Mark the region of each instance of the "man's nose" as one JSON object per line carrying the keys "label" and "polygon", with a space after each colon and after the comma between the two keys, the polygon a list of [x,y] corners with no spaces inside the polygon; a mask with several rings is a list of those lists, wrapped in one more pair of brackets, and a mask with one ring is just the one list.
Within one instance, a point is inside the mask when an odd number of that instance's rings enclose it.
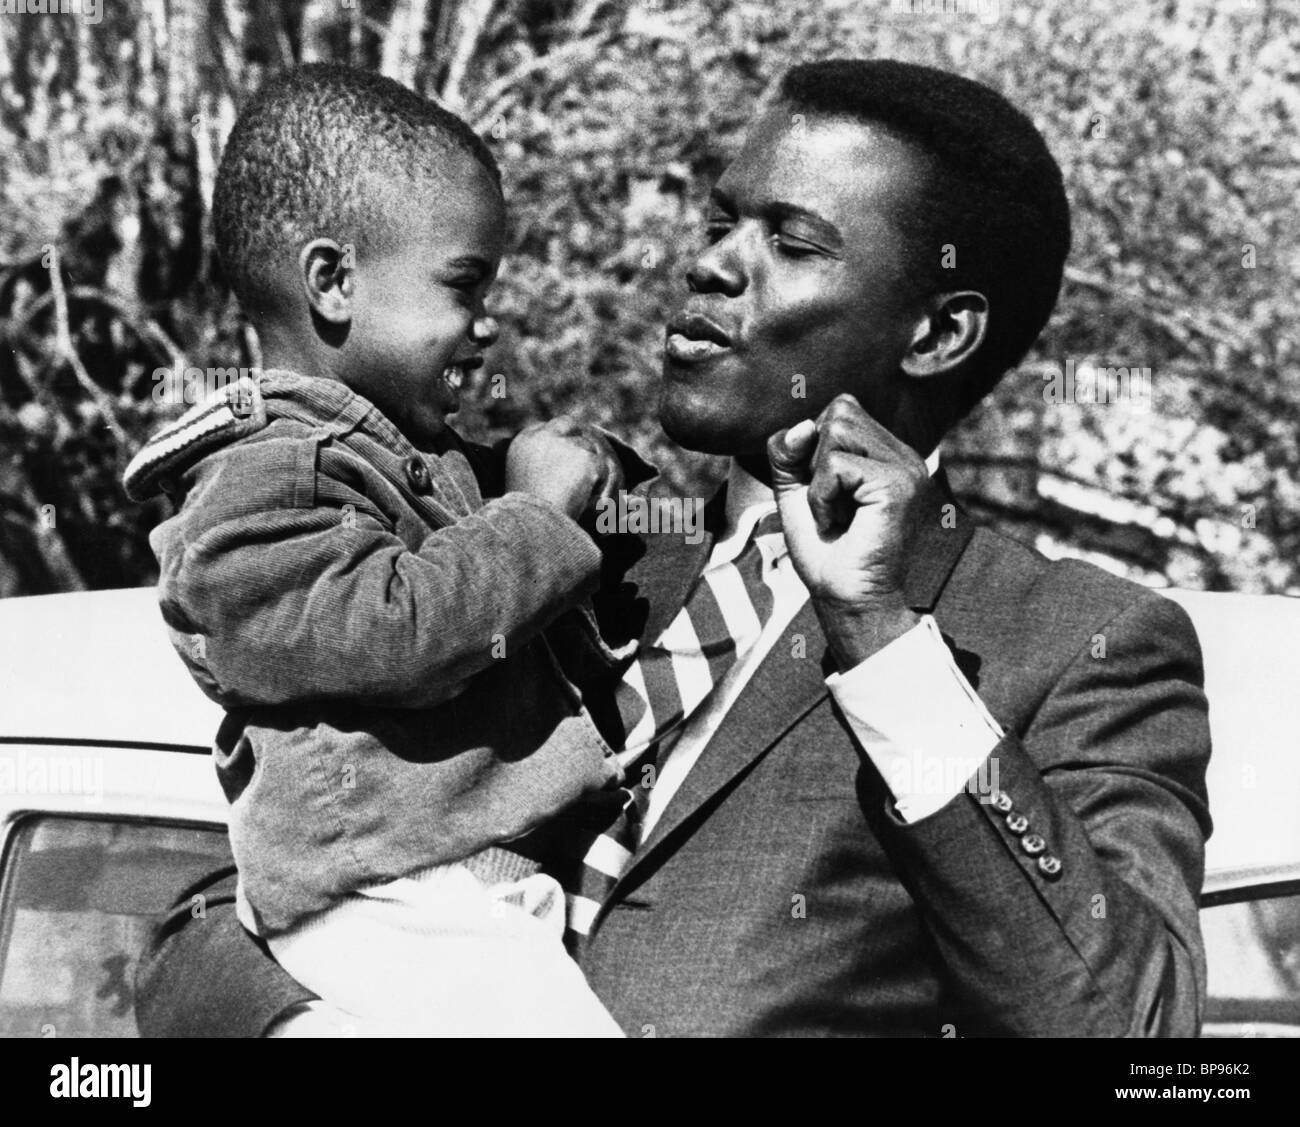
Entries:
{"label": "man's nose", "polygon": [[686,271],[687,288],[693,293],[720,293],[730,297],[738,296],[745,289],[745,273],[735,245],[736,233],[732,232],[697,255]]}
{"label": "man's nose", "polygon": [[498,322],[490,316],[479,316],[472,321],[468,334],[471,342],[480,347],[488,347],[495,343],[499,336],[500,328]]}

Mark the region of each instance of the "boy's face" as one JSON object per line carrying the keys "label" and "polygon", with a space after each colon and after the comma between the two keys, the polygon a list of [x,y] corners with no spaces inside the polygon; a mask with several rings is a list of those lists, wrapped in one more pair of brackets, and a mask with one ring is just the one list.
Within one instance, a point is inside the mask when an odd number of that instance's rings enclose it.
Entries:
{"label": "boy's face", "polygon": [[666,432],[686,448],[736,456],[761,455],[769,435],[804,418],[813,418],[840,392],[852,393],[884,426],[896,425],[902,391],[898,366],[909,345],[914,322],[912,264],[897,218],[912,203],[922,170],[909,146],[880,130],[861,123],[796,114],[780,103],[755,122],[739,155],[718,181],[709,210],[707,246],[686,272],[691,293],[669,323],[660,418]]}
{"label": "boy's face", "polygon": [[502,197],[486,171],[472,158],[458,154],[450,159],[445,184],[430,184],[411,193],[393,228],[400,233],[385,250],[358,254],[353,277],[352,318],[341,357],[343,382],[372,402],[418,447],[436,446],[446,427],[446,417],[459,408],[459,386],[467,373],[482,365],[481,351],[495,340],[495,326],[485,325],[484,297],[496,275],[503,249],[505,214]]}

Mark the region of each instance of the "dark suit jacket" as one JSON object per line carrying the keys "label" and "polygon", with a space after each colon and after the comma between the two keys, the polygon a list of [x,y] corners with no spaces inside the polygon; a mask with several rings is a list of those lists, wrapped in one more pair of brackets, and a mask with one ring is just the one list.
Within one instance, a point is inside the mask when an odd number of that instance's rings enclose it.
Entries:
{"label": "dark suit jacket", "polygon": [[[1050,562],[1022,545],[971,525],[939,482],[920,508],[907,578],[909,604],[934,615],[964,672],[1007,734],[995,751],[999,787],[1062,866],[1049,876],[996,806],[967,792],[912,826],[896,819],[885,784],[858,745],[823,682],[831,667],[811,604],[800,612],[747,686],[601,912],[581,960],[593,987],[630,1035],[1193,1035],[1203,1008],[1205,972],[1196,908],[1209,820],[1204,787],[1210,744],[1199,649],[1186,613],[1159,595],[1075,561]],[[143,968],[138,1013],[144,1033],[258,1033],[288,1005],[310,996],[268,960],[223,906],[196,921],[183,901]],[[609,632],[655,637],[675,615],[712,545],[657,534],[635,548],[640,557],[608,579],[598,610]]]}

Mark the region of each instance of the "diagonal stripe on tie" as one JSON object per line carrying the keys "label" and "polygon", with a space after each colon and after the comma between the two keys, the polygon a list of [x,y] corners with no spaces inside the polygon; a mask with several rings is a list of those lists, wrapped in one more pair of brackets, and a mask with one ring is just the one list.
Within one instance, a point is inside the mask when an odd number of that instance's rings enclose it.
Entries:
{"label": "diagonal stripe on tie", "polygon": [[576,894],[570,894],[566,897],[567,915],[567,927],[569,931],[583,937],[588,935],[601,906],[601,902]]}
{"label": "diagonal stripe on tie", "polygon": [[[700,654],[707,663],[709,687],[717,683],[735,661],[736,639],[729,627],[711,584],[702,576],[684,611],[694,629]],[[692,704],[684,702],[686,711],[690,711]]]}
{"label": "diagonal stripe on tie", "polygon": [[[683,714],[682,701],[676,674],[674,670],[670,651],[657,646],[637,660],[654,720],[656,733],[668,730]],[[674,627],[678,620],[674,620]]]}
{"label": "diagonal stripe on tie", "polygon": [[668,659],[676,685],[680,702],[671,722],[674,728],[708,696],[714,685],[709,663],[689,612],[683,611],[671,627],[672,639],[667,647]]}
{"label": "diagonal stripe on tie", "polygon": [[626,771],[633,786],[604,796],[603,828],[588,821],[584,832],[575,827],[573,857],[583,857],[564,880],[567,892],[569,941],[576,944],[589,933],[603,903],[632,862],[639,842],[648,793],[635,786],[644,765],[654,766],[680,735],[683,723],[723,678],[740,655],[756,643],[772,613],[775,598],[765,579],[765,552],[758,539],[780,532],[779,515],[772,513],[758,521],[742,553],[733,561],[698,577],[682,609],[654,645],[647,646],[627,670],[615,693],[626,736],[625,752],[647,749]]}
{"label": "diagonal stripe on tie", "polygon": [[607,833],[599,836],[584,858],[584,863],[611,879],[616,880],[625,872],[632,858],[631,851]]}
{"label": "diagonal stripe on tie", "polygon": [[772,514],[758,523],[754,536],[745,552],[734,562],[759,620],[765,624],[771,615],[775,597],[764,579],[765,561],[764,553],[758,542],[759,538],[780,531],[778,514]]}
{"label": "diagonal stripe on tie", "polygon": [[588,850],[578,871],[576,888],[572,890],[571,909],[577,908],[576,917],[572,912],[567,922],[568,930],[585,936],[596,913],[587,909],[585,903],[594,903],[599,908],[630,864],[641,820],[641,811],[633,792],[625,789],[622,793],[625,797],[623,808],[612,825],[596,838]]}
{"label": "diagonal stripe on tie", "polygon": [[638,748],[648,746],[653,739],[655,730],[655,719],[648,702],[649,698],[640,663],[634,660],[616,689],[616,703],[626,734],[624,748]]}

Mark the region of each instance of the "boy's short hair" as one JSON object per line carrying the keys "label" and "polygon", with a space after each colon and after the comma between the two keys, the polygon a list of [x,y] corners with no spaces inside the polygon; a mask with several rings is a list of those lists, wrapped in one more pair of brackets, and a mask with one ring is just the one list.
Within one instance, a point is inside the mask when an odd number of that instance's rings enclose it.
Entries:
{"label": "boy's short hair", "polygon": [[[965,416],[1025,354],[1048,320],[1056,301],[1070,244],[1070,215],[1060,170],[1035,125],[1000,94],[985,85],[945,71],[891,60],[832,60],[796,66],[783,77],[778,97],[793,108],[879,125],[912,144],[929,162],[929,174],[909,215],[901,217],[917,264],[917,281],[933,292],[967,289],[983,292],[990,302],[988,336],[952,394],[955,418]],[[955,269],[943,268],[945,243],[955,247]]]}
{"label": "boy's short hair", "polygon": [[412,182],[447,182],[451,155],[461,153],[479,162],[500,190],[500,174],[490,150],[464,121],[426,98],[381,75],[336,64],[308,64],[271,77],[242,111],[226,144],[214,191],[213,210],[217,252],[226,278],[249,315],[274,303],[271,263],[276,255],[322,235],[359,248],[381,231],[384,215],[409,197]]}

